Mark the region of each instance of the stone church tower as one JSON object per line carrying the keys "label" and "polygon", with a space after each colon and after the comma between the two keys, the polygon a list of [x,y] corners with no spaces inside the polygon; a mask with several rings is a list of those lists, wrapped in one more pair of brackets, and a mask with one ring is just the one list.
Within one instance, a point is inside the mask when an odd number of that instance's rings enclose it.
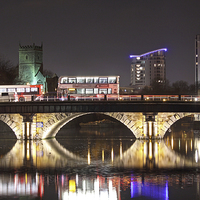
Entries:
{"label": "stone church tower", "polygon": [[20,83],[23,84],[32,84],[30,85],[43,84],[44,86],[44,90],[45,92],[46,84],[46,79],[43,75],[43,45],[39,46],[36,46],[34,42],[33,45],[21,46],[19,43],[19,75]]}

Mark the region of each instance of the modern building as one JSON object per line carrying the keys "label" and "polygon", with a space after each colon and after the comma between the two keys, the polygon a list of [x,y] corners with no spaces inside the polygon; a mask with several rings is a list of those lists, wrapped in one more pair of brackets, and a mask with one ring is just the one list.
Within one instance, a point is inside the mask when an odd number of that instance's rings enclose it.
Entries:
{"label": "modern building", "polygon": [[39,46],[36,46],[34,42],[33,45],[21,46],[19,43],[19,78],[20,84],[31,84],[29,85],[43,84],[44,88],[44,90],[45,92],[47,88],[46,81],[46,77],[43,76],[43,45]]}
{"label": "modern building", "polygon": [[158,82],[163,83],[166,81],[166,58],[165,53],[167,50],[166,48],[162,48],[139,55],[130,55],[130,58],[132,58],[131,69],[131,81],[130,85],[135,87],[134,88],[138,90],[139,90],[146,86],[150,86],[152,82],[154,80]]}
{"label": "modern building", "polygon": [[195,43],[195,85],[196,93],[199,94],[200,94],[200,34],[198,34],[197,36],[196,34]]}

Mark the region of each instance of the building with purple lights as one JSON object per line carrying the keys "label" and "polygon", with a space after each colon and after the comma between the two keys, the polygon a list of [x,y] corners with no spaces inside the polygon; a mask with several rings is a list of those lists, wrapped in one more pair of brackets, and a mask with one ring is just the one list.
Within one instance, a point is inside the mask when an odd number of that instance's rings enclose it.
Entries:
{"label": "building with purple lights", "polygon": [[150,86],[153,80],[155,80],[160,83],[164,83],[166,80],[166,60],[165,53],[167,50],[166,48],[162,48],[139,55],[130,55],[130,58],[132,58],[131,69],[131,81],[130,85],[135,87],[135,89],[139,90],[146,86]]}

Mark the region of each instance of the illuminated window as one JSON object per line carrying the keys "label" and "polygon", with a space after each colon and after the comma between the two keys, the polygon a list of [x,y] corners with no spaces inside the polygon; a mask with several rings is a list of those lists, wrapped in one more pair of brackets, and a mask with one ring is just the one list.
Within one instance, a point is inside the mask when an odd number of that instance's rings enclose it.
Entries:
{"label": "illuminated window", "polygon": [[[38,88],[31,88],[31,92],[37,92]],[[23,87],[23,89],[24,89],[24,88]]]}
{"label": "illuminated window", "polygon": [[86,94],[93,94],[93,89],[86,89]]}
{"label": "illuminated window", "polygon": [[108,77],[108,83],[116,83],[117,79],[116,81],[116,77]]}
{"label": "illuminated window", "polygon": [[13,88],[8,88],[8,92],[15,92],[15,89]]}
{"label": "illuminated window", "polygon": [[30,88],[26,88],[26,92],[30,92]]}
{"label": "illuminated window", "polygon": [[61,81],[61,83],[67,83],[67,78],[62,78]]}
{"label": "illuminated window", "polygon": [[77,83],[85,83],[85,80],[87,80],[83,77],[77,77]]}
{"label": "illuminated window", "polygon": [[74,88],[69,88],[68,90],[68,94],[76,94],[76,89]]}
{"label": "illuminated window", "polygon": [[0,92],[6,92],[6,88],[2,88],[1,87]]}
{"label": "illuminated window", "polygon": [[69,83],[76,83],[76,78],[69,78]]}
{"label": "illuminated window", "polygon": [[108,79],[106,78],[99,78],[99,83],[108,83]]}
{"label": "illuminated window", "polygon": [[77,94],[85,94],[85,89],[83,88],[79,89],[77,89]]}
{"label": "illuminated window", "polygon": [[90,77],[86,78],[86,83],[93,83],[94,78],[93,77]]}
{"label": "illuminated window", "polygon": [[94,88],[94,94],[98,94],[98,88]]}
{"label": "illuminated window", "polygon": [[99,89],[99,93],[102,94],[107,94],[107,89]]}
{"label": "illuminated window", "polygon": [[23,88],[17,88],[17,92],[24,92],[26,90]]}
{"label": "illuminated window", "polygon": [[99,78],[98,77],[94,77],[94,83],[99,83]]}

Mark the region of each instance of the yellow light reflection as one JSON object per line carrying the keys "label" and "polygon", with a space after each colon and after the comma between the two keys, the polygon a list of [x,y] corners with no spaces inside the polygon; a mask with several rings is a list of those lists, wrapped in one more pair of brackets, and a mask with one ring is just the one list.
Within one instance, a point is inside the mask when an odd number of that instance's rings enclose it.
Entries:
{"label": "yellow light reflection", "polygon": [[25,182],[27,185],[27,173],[25,173]]}
{"label": "yellow light reflection", "polygon": [[28,123],[27,121],[27,137],[29,137],[30,125],[29,121]]}
{"label": "yellow light reflection", "polygon": [[102,162],[104,162],[104,149],[102,149]]}
{"label": "yellow light reflection", "polygon": [[171,143],[171,148],[173,149],[174,144],[174,140],[172,136]]}
{"label": "yellow light reflection", "polygon": [[149,145],[149,160],[153,159],[152,158],[152,142],[150,140]]}
{"label": "yellow light reflection", "polygon": [[186,154],[187,156],[187,140],[186,142],[185,148]]}
{"label": "yellow light reflection", "polygon": [[191,152],[193,147],[192,142],[192,138],[191,140]]}
{"label": "yellow light reflection", "polygon": [[152,135],[152,122],[150,121],[148,122],[149,128],[149,137],[153,136]]}
{"label": "yellow light reflection", "polygon": [[113,148],[112,146],[111,155],[111,160],[113,163],[114,157],[114,155]]}
{"label": "yellow light reflection", "polygon": [[90,155],[90,148],[88,144],[88,164],[89,166],[91,162]]}
{"label": "yellow light reflection", "polygon": [[122,159],[122,142],[120,140],[120,159]]}
{"label": "yellow light reflection", "polygon": [[26,148],[27,154],[27,160],[31,159],[30,158],[30,152],[29,154],[30,150],[29,152],[30,145],[28,140],[27,143],[27,150]]}
{"label": "yellow light reflection", "polygon": [[75,180],[69,180],[69,191],[71,192],[75,192],[76,190],[76,185]]}
{"label": "yellow light reflection", "polygon": [[147,149],[146,142],[144,142],[144,159],[143,157],[144,166],[146,163]]}

